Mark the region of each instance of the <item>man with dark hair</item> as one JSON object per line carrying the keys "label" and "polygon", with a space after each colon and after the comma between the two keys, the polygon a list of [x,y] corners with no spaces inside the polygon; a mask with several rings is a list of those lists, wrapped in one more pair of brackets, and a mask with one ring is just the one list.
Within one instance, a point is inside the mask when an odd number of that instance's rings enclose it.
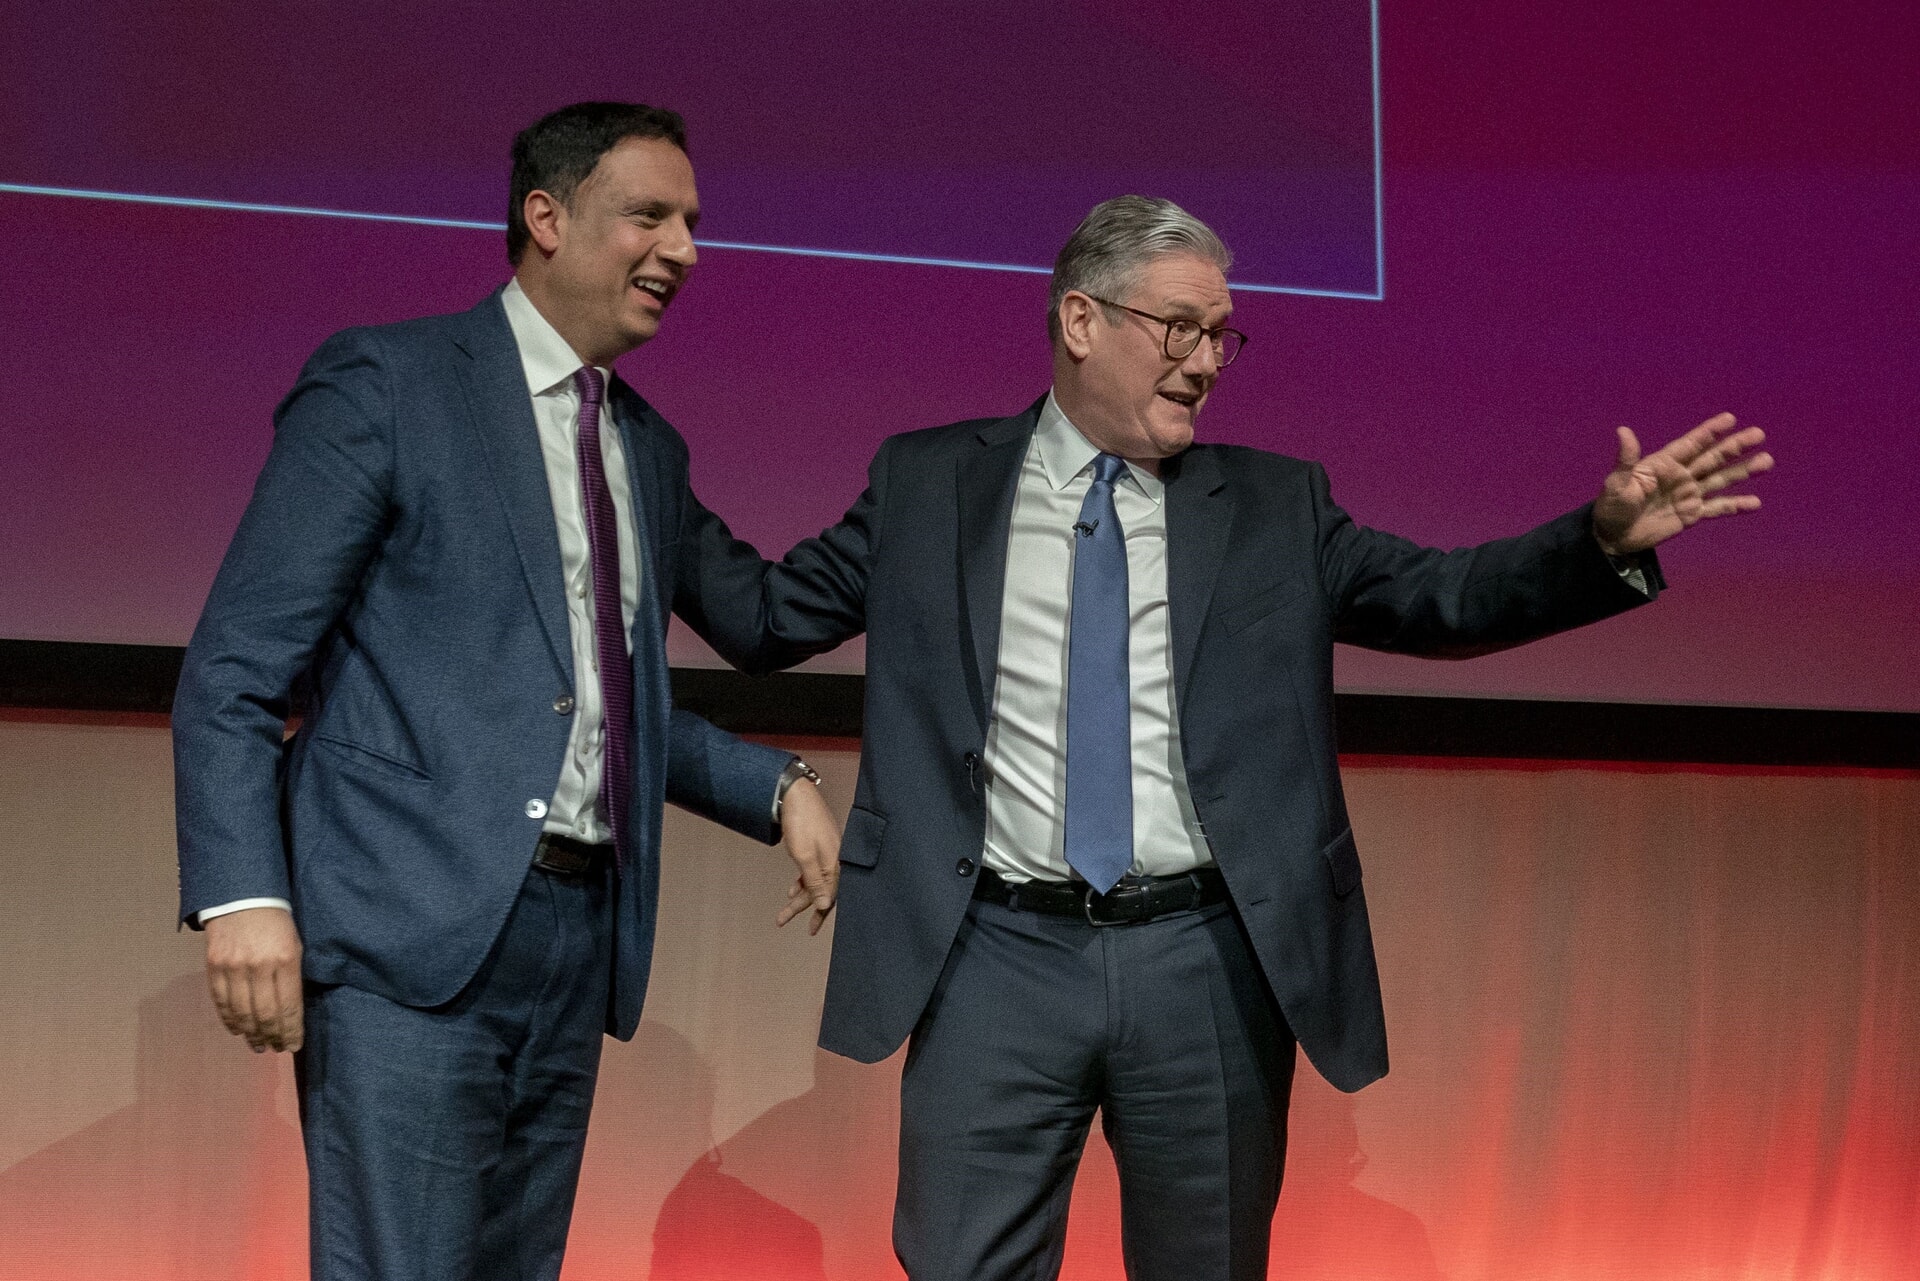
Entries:
{"label": "man with dark hair", "polygon": [[708,603],[683,557],[683,527],[705,516],[690,490],[683,440],[608,367],[652,337],[694,263],[698,199],[678,116],[649,107],[589,102],[548,115],[515,140],[510,248],[515,277],[470,312],[336,334],[318,349],[276,414],[273,446],[190,643],[173,710],[183,921],[206,931],[209,987],[222,1020],[256,1050],[293,1050],[309,1168],[314,1277],[558,1277],[603,1035],[630,1038],[640,1016],[655,922],[662,802],[669,799],[767,843],[783,837],[800,873],[779,922],[810,911],[816,932],[834,902],[838,831],[804,764],[786,753],[744,743],[670,706],[663,637],[670,606],[701,628]]}
{"label": "man with dark hair", "polygon": [[685,123],[677,112],[642,104],[589,102],[558,109],[517,135],[512,146],[506,243],[509,261],[517,267],[531,239],[525,208],[526,200],[535,190],[544,191],[562,204],[570,206],[576,189],[590,176],[604,155],[625,140],[659,139],[687,155]]}
{"label": "man with dark hair", "polygon": [[1721,414],[1648,457],[1622,427],[1617,464],[1594,501],[1521,536],[1445,553],[1355,525],[1334,503],[1320,465],[1248,448],[1194,443],[1196,417],[1245,338],[1232,326],[1227,249],[1209,228],[1170,202],[1123,196],[1096,206],[1058,255],[1050,294],[1053,388],[1025,412],[890,437],[872,461],[868,487],[841,523],[769,567],[710,521],[697,563],[727,586],[715,626],[733,649],[818,651],[867,631],[865,730],[859,782],[842,849],[841,899],[820,1041],[826,1049],[872,1063],[905,1044],[895,1250],[914,1281],[1049,1278],[1059,1271],[1072,1178],[1096,1110],[1118,1163],[1126,1270],[1136,1281],[1265,1276],[1297,1043],[1333,1085],[1354,1091],[1386,1072],[1386,1036],[1358,856],[1341,793],[1333,727],[1333,642],[1452,658],[1514,645],[1645,604],[1661,585],[1652,547],[1699,520],[1758,506],[1726,488],[1771,465],[1758,433]]}

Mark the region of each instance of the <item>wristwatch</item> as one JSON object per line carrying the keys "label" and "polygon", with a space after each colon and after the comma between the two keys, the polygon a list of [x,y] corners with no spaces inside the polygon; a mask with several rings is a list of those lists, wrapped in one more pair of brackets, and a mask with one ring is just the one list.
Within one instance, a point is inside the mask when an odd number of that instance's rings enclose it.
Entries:
{"label": "wristwatch", "polygon": [[773,818],[777,827],[781,822],[783,804],[787,793],[794,784],[803,779],[818,787],[822,784],[822,776],[802,759],[795,757],[787,765],[778,779],[773,806]]}

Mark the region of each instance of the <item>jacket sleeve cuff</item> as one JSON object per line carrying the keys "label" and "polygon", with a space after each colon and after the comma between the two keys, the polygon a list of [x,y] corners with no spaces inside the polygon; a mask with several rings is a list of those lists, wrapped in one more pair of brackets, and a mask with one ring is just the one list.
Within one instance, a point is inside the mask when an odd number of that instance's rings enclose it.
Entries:
{"label": "jacket sleeve cuff", "polygon": [[193,929],[203,929],[207,922],[220,916],[256,908],[277,908],[291,913],[292,907],[290,901],[277,897],[255,897],[241,899],[199,910],[186,917],[186,924]]}

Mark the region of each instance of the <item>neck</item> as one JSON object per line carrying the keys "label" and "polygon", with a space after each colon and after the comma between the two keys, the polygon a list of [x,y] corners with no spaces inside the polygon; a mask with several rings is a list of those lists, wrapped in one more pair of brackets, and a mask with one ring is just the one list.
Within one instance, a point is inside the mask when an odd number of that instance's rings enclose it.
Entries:
{"label": "neck", "polygon": [[1100,451],[1118,456],[1151,475],[1158,477],[1166,460],[1159,455],[1139,456],[1126,446],[1115,442],[1122,438],[1119,433],[1108,430],[1096,404],[1083,395],[1071,379],[1062,379],[1057,368],[1053,392],[1056,404],[1076,429]]}
{"label": "neck", "polygon": [[539,313],[568,344],[575,354],[584,364],[608,368],[629,349],[607,349],[604,343],[595,341],[586,327],[572,314],[546,272],[541,271],[536,249],[530,248],[526,259],[516,268],[515,277],[525,295]]}

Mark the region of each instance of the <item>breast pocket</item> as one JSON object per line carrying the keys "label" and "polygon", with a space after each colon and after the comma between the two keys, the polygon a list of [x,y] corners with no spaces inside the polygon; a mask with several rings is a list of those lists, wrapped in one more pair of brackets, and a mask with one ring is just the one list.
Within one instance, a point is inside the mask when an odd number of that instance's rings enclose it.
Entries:
{"label": "breast pocket", "polygon": [[1305,589],[1299,579],[1288,577],[1223,610],[1219,616],[1219,623],[1225,635],[1232,636],[1265,620],[1301,595]]}

